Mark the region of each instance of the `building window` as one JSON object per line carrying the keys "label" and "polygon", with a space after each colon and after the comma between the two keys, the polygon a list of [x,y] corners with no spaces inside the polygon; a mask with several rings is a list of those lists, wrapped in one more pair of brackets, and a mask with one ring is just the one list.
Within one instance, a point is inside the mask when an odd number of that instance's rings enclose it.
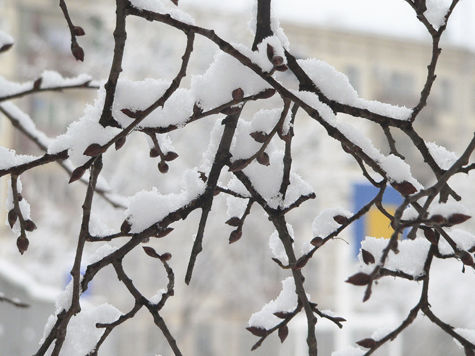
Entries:
{"label": "building window", "polygon": [[379,89],[375,99],[392,104],[403,105],[410,107],[416,104],[415,86],[415,81],[414,77],[411,73],[405,72],[393,71],[387,74],[381,73],[379,76],[376,72],[375,79],[377,84],[379,84]]}
{"label": "building window", "polygon": [[471,96],[470,101],[472,105],[472,111],[475,112],[475,82],[472,87],[471,94]]}
{"label": "building window", "polygon": [[210,324],[201,323],[195,330],[195,355],[200,356],[207,356],[214,355],[212,344],[213,338],[212,332]]}
{"label": "building window", "polygon": [[414,90],[414,80],[412,75],[408,73],[396,72],[392,72],[389,81],[389,88],[393,93],[399,97],[404,97],[412,94]]}
{"label": "building window", "polygon": [[453,102],[453,86],[450,80],[446,79],[442,79],[439,83],[439,98],[438,96],[439,105],[440,109],[446,111],[451,111]]}
{"label": "building window", "polygon": [[345,69],[345,74],[346,74],[348,78],[350,83],[356,91],[360,94],[361,85],[360,70],[356,67],[352,65],[348,65]]}

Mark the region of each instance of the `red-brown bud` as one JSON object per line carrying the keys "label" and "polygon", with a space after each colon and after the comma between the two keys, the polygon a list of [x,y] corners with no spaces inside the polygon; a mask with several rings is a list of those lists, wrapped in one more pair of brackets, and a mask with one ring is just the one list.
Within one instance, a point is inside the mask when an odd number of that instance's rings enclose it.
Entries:
{"label": "red-brown bud", "polygon": [[130,222],[126,219],[127,220],[124,220],[120,228],[120,230],[122,233],[127,234],[131,231],[131,226]]}
{"label": "red-brown bud", "polygon": [[31,220],[29,219],[24,222],[24,226],[25,230],[31,232],[37,229],[37,227],[35,223]]}
{"label": "red-brown bud", "polygon": [[15,210],[13,209],[11,209],[8,213],[8,222],[11,228],[13,227],[17,219],[17,214]]}
{"label": "red-brown bud", "polygon": [[115,141],[115,149],[118,150],[123,147],[123,146],[126,142],[126,137],[124,136],[125,137],[121,137]]}
{"label": "red-brown bud", "polygon": [[360,272],[349,277],[346,281],[346,282],[354,285],[361,286],[366,285],[370,283],[371,279],[370,275]]}
{"label": "red-brown bud", "polygon": [[80,179],[84,174],[86,170],[83,166],[79,166],[81,167],[78,167],[74,170],[73,171],[70,178],[69,183],[71,183],[75,181]]}
{"label": "red-brown bud", "polygon": [[29,244],[29,240],[24,236],[19,236],[17,239],[17,247],[20,253],[23,254],[28,248]]}
{"label": "red-brown bud", "polygon": [[165,262],[169,261],[172,257],[173,256],[169,253],[167,252],[165,253],[164,253],[159,257],[161,261]]}
{"label": "red-brown bud", "polygon": [[267,134],[264,132],[260,131],[256,131],[251,133],[250,132],[250,136],[256,141],[260,143],[264,143],[265,142],[267,138]]}
{"label": "red-brown bud", "polygon": [[160,172],[164,174],[168,172],[169,168],[169,166],[164,162],[166,161],[160,161],[158,165],[158,168]]}
{"label": "red-brown bud", "polygon": [[363,260],[366,265],[375,263],[375,259],[373,255],[368,251],[364,249],[361,249],[362,255]]}
{"label": "red-brown bud", "polygon": [[263,165],[268,166],[270,165],[270,160],[268,154],[264,151],[260,153],[256,158],[258,162],[259,163]]}
{"label": "red-brown bud", "polygon": [[254,327],[253,326],[245,328],[254,335],[260,337],[265,336],[267,334],[267,330],[263,328],[258,327]]}
{"label": "red-brown bud", "polygon": [[76,60],[83,61],[84,61],[84,50],[80,47],[78,43],[74,41],[71,45],[71,49],[72,53]]}
{"label": "red-brown bud", "polygon": [[231,244],[239,240],[242,236],[242,231],[240,230],[235,230],[233,231],[232,231],[229,237],[229,244]]}
{"label": "red-brown bud", "polygon": [[238,88],[232,91],[232,97],[234,101],[238,101],[242,100],[244,96],[244,92],[242,88]]}
{"label": "red-brown bud", "polygon": [[164,156],[164,160],[167,161],[172,161],[179,157],[179,156],[176,152],[171,151],[167,152]]}
{"label": "red-brown bud", "polygon": [[79,26],[74,26],[73,28],[73,32],[75,36],[84,36],[85,34],[85,32],[83,28]]}
{"label": "red-brown bud", "polygon": [[274,56],[276,57],[272,58],[272,62],[274,66],[278,66],[282,65],[284,61],[283,57],[279,56]]}
{"label": "red-brown bud", "polygon": [[278,335],[281,342],[282,343],[284,342],[287,337],[289,333],[289,331],[287,325],[282,325],[278,330]]}
{"label": "red-brown bud", "polygon": [[417,192],[417,190],[410,182],[404,181],[399,183],[395,182],[391,184],[394,188],[404,196],[407,196],[416,192]]}
{"label": "red-brown bud", "polygon": [[225,223],[231,226],[235,226],[236,227],[240,225],[241,223],[241,219],[238,217],[232,217],[225,222]]}
{"label": "red-brown bud", "polygon": [[85,155],[89,156],[94,157],[105,152],[106,150],[106,148],[97,143],[93,143],[88,146],[83,153]]}
{"label": "red-brown bud", "polygon": [[269,60],[272,61],[272,59],[274,56],[274,49],[272,45],[268,44],[267,45],[266,53]]}
{"label": "red-brown bud", "polygon": [[143,249],[145,253],[149,256],[155,258],[159,258],[160,260],[161,256],[151,247],[147,246],[143,246]]}
{"label": "red-brown bud", "polygon": [[374,339],[370,338],[366,338],[356,342],[359,345],[365,348],[371,349],[372,348],[376,345],[376,341]]}

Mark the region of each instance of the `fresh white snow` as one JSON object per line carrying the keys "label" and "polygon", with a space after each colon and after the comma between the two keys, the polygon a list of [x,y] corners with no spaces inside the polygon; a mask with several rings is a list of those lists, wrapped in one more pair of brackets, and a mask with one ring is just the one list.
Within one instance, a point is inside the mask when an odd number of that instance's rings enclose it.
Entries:
{"label": "fresh white snow", "polygon": [[249,326],[257,327],[266,329],[270,329],[282,321],[283,320],[273,314],[277,312],[293,312],[297,306],[298,297],[295,291],[295,284],[292,277],[289,277],[282,281],[282,290],[277,298],[264,305],[261,310],[251,315],[249,322]]}

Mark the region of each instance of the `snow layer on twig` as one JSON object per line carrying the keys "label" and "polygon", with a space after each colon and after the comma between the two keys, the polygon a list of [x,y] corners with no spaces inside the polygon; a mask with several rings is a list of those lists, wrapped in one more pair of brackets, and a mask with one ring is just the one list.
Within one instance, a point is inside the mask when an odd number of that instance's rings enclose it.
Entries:
{"label": "snow layer on twig", "polygon": [[245,197],[250,197],[250,195],[249,193],[243,184],[234,176],[232,176],[227,185],[227,188]]}
{"label": "snow layer on twig", "polygon": [[81,120],[74,122],[68,127],[66,134],[57,137],[48,148],[48,153],[57,153],[67,149],[69,156],[74,165],[80,166],[90,159],[91,157],[84,155],[83,153],[89,145],[95,143],[100,145],[104,145],[120,132],[118,129],[110,127],[103,127],[95,118],[89,117],[83,117]]}
{"label": "snow layer on twig", "polygon": [[[266,82],[250,69],[243,65],[236,59],[227,54],[219,52],[215,57],[213,62],[204,74],[193,77],[191,83],[191,90],[199,106],[206,111],[214,108],[233,100],[232,95],[233,90],[240,88],[244,91],[244,96],[254,95],[270,87]],[[245,46],[239,46],[238,50],[244,51]]]}
{"label": "snow layer on twig", "polygon": [[[95,327],[97,323],[109,323],[113,322],[119,318],[121,313],[118,309],[111,305],[106,303],[96,306],[92,306],[87,303],[82,303],[81,308],[81,312],[73,316],[68,326],[68,330],[62,349],[65,355],[76,356],[82,356],[88,354],[93,350],[103,333],[103,329]],[[48,322],[48,324],[53,320],[51,316]],[[47,335],[45,327],[45,331],[44,335]]]}
{"label": "snow layer on twig", "polygon": [[11,45],[14,44],[14,39],[8,34],[2,31],[0,31],[0,48],[1,48],[7,45]]}
{"label": "snow layer on twig", "polygon": [[[335,221],[334,217],[339,215],[348,218],[352,216],[351,212],[345,209],[341,208],[331,208],[323,210],[313,221],[312,224],[312,236],[324,238],[337,230],[342,225],[336,221]],[[306,254],[315,247],[307,240],[302,247],[302,254]]]}
{"label": "snow layer on twig", "polygon": [[[467,231],[460,229],[453,229],[446,231],[460,249],[468,251],[475,246],[475,235]],[[440,254],[446,255],[454,253],[453,249],[445,239],[442,236],[439,241],[438,247]]]}
{"label": "snow layer on twig", "polygon": [[[429,207],[427,211],[427,217],[429,218],[434,215],[440,215],[447,219],[454,214],[461,214],[470,215],[468,209],[460,202],[450,201],[446,203],[433,202]],[[419,214],[416,209],[412,206],[408,206],[404,211],[402,215],[402,219],[407,220],[414,220],[419,218]],[[419,200],[419,204],[423,205],[427,199],[424,198]]]}
{"label": "snow layer on twig", "polygon": [[68,150],[69,157],[73,163],[78,166],[83,164],[91,158],[82,154],[89,145],[94,143],[104,145],[116,135],[119,133],[119,129],[111,127],[104,127],[98,122],[101,115],[105,97],[105,90],[98,90],[98,96],[93,105],[87,105],[85,109],[84,114],[79,120],[74,122],[69,125],[65,134],[59,136],[52,140],[48,147],[48,153],[52,154],[60,152],[64,150]]}
{"label": "snow layer on twig", "polygon": [[350,83],[346,75],[336,70],[334,67],[323,61],[315,59],[301,59],[297,61],[310,78],[322,92],[326,96],[330,99],[341,103],[357,107],[357,108],[366,109],[377,114],[400,120],[406,120],[410,117],[412,110],[405,107],[397,106],[372,100],[368,100],[360,98],[357,92]]}
{"label": "snow layer on twig", "polygon": [[270,166],[265,166],[254,161],[247,166],[243,171],[250,180],[254,188],[266,201],[269,207],[275,209],[280,208],[284,208],[289,206],[302,196],[310,195],[313,191],[312,187],[296,174],[291,171],[290,178],[290,185],[288,186],[287,193],[284,200],[281,193],[279,192],[283,173],[283,151],[274,151],[269,155],[270,161]]}
{"label": "snow layer on twig", "polygon": [[[284,200],[280,191],[280,187],[283,175],[283,162],[284,152],[279,149],[276,137],[269,144],[265,151],[269,156],[270,165],[266,166],[259,163],[254,159],[243,171],[250,180],[254,188],[266,201],[269,206],[274,209],[287,207],[293,203],[302,196],[306,196],[313,193],[313,188],[297,174],[291,171],[290,176],[290,182]],[[232,160],[247,159],[251,157],[261,148],[262,144],[255,141],[250,134],[253,132],[260,131],[268,134],[277,123],[280,116],[280,110],[259,110],[252,118],[251,122],[240,120],[238,123],[231,147]]]}
{"label": "snow layer on twig", "polygon": [[452,0],[427,0],[426,3],[427,10],[424,13],[424,15],[434,28],[434,29],[438,30],[441,26],[445,24],[445,17],[451,4]]}
{"label": "snow layer on twig", "polygon": [[91,218],[89,221],[89,233],[94,236],[104,236],[109,235],[114,233],[114,230],[109,227],[101,218],[98,214],[94,213],[91,214]]}
{"label": "snow layer on twig", "polygon": [[334,125],[336,124],[336,117],[334,113],[331,108],[327,105],[321,102],[316,94],[312,92],[308,91],[290,90],[292,93],[308,105],[312,107],[317,110],[319,115],[326,121]]}
{"label": "snow layer on twig", "polygon": [[0,170],[3,170],[8,169],[15,166],[33,161],[36,157],[28,155],[17,155],[15,151],[4,147],[0,147]]}
{"label": "snow layer on twig", "polygon": [[32,89],[33,85],[32,82],[28,82],[20,83],[10,81],[0,76],[0,97],[4,97],[13,95],[20,92],[26,91]]}
{"label": "snow layer on twig", "polygon": [[190,15],[172,4],[172,2],[168,0],[130,0],[130,2],[134,8],[155,12],[162,14],[169,14],[173,18],[179,21],[189,24],[194,25],[195,21]]}
{"label": "snow layer on twig", "polygon": [[[169,85],[167,81],[148,78],[142,81],[134,81],[126,79],[122,79],[118,81],[114,100],[113,111],[114,119],[124,128],[134,120],[120,111],[123,109],[128,109],[133,112],[143,110],[150,106],[155,101],[163,95]],[[147,123],[151,121],[149,116],[141,122],[141,126],[147,126]]]}
{"label": "snow layer on twig", "polygon": [[[390,270],[404,272],[412,276],[417,277],[422,275],[427,254],[431,244],[425,239],[419,239],[411,240],[407,239],[399,241],[398,245],[399,253],[395,254],[394,252],[390,251],[385,263],[384,267]],[[387,239],[370,237],[368,235],[362,243],[362,249],[363,249],[371,253],[378,262],[385,247],[389,244]],[[374,267],[371,265],[366,265],[363,261],[361,252],[358,256],[360,261],[360,265],[363,272],[371,273]]]}
{"label": "snow layer on twig", "polygon": [[168,291],[165,289],[161,289],[157,291],[155,295],[154,295],[149,299],[151,303],[157,304],[158,303],[159,303],[162,298],[162,296]]}
{"label": "snow layer on twig", "polygon": [[33,276],[23,270],[17,265],[9,262],[4,259],[0,259],[0,277],[5,281],[24,290],[29,296],[35,300],[45,301],[46,302],[51,303],[56,300],[56,299],[61,292],[61,290],[56,288],[50,287],[38,282]]}
{"label": "snow layer on twig", "polygon": [[424,187],[417,181],[412,176],[409,164],[399,157],[394,155],[395,154],[391,154],[387,156],[382,155],[377,160],[380,166],[387,174],[389,179],[393,182],[399,183],[405,181],[410,182],[418,190]]}
{"label": "snow layer on twig", "polygon": [[297,59],[298,63],[310,78],[323,93],[327,97],[332,100],[337,100],[344,104],[354,104],[358,97],[357,93],[350,83],[346,75],[338,71],[332,66],[324,61],[315,59]]}
{"label": "snow layer on twig", "polygon": [[307,104],[311,106],[317,110],[321,118],[329,124],[340,131],[345,137],[355,145],[362,149],[362,151],[378,164],[386,173],[387,177],[391,183],[401,183],[405,181],[411,183],[418,191],[424,187],[411,175],[410,166],[402,159],[392,154],[387,156],[383,155],[373,144],[366,135],[362,133],[355,127],[337,119],[335,115],[332,111],[329,106],[321,102],[315,94],[311,92],[293,90],[292,92]]}
{"label": "snow layer on twig", "polygon": [[281,112],[281,109],[278,108],[274,109],[264,109],[260,110],[254,114],[251,120],[251,128],[250,126],[251,131],[260,131],[268,133],[273,129],[279,120]]}
{"label": "snow layer on twig", "polygon": [[[133,111],[141,111],[145,109],[161,98],[171,83],[167,81],[148,78],[142,81],[133,81],[126,79],[119,80],[117,87],[116,94],[113,106],[113,114],[115,119],[124,127],[132,123],[133,119],[124,114],[121,110],[126,109]],[[170,125],[182,126],[193,113],[194,99],[189,89],[180,88],[174,92],[162,107],[158,107],[143,120],[140,123],[139,127],[166,127]]]}
{"label": "snow layer on twig", "polygon": [[86,256],[87,263],[90,265],[99,261],[105,257],[116,251],[119,248],[106,243],[105,244],[96,249],[94,252],[89,255]]}
{"label": "snow layer on twig", "polygon": [[227,212],[227,216],[231,218],[232,217],[236,217],[241,218],[244,213],[248,203],[249,202],[245,199],[237,198],[229,196],[226,198]]}
{"label": "snow layer on twig", "polygon": [[334,217],[340,215],[349,218],[353,215],[351,212],[345,209],[341,208],[331,208],[323,210],[313,221],[312,224],[312,237],[320,237],[324,238],[332,233],[338,229],[342,225],[336,221],[335,221]]}
{"label": "snow layer on twig", "polygon": [[411,221],[412,220],[416,220],[419,216],[419,214],[415,208],[411,205],[410,205],[406,207],[406,208],[403,212],[401,217],[403,220],[407,220]]}
{"label": "snow layer on twig", "polygon": [[42,81],[41,82],[40,88],[44,89],[51,88],[59,87],[70,86],[84,85],[89,83],[92,79],[92,77],[86,74],[81,74],[75,77],[70,78],[66,78],[62,76],[62,75],[55,71],[48,70],[43,72],[41,76]]}
{"label": "snow layer on twig", "polygon": [[29,115],[24,112],[14,104],[10,102],[6,102],[1,104],[0,103],[0,108],[6,112],[15,120],[27,134],[34,138],[42,145],[46,147],[50,144],[52,140],[43,133],[42,131],[38,130],[35,124]]}
{"label": "snow layer on twig", "polygon": [[217,120],[214,125],[211,131],[208,144],[206,149],[203,153],[200,163],[199,169],[207,174],[210,171],[215,158],[219,143],[223,133],[224,127],[221,123],[221,121]]}
{"label": "snow layer on twig", "polygon": [[392,118],[398,120],[408,120],[412,113],[412,109],[402,106],[394,105],[373,100],[367,100],[359,97],[354,106],[363,109],[365,109],[376,114]]}
{"label": "snow layer on twig", "polygon": [[[285,264],[288,264],[288,258],[281,240],[280,240],[279,236],[278,231],[275,230],[271,235],[269,239],[269,247],[271,250],[273,257],[276,258]],[[286,224],[290,236],[294,241],[294,232],[293,228],[290,224]]]}
{"label": "snow layer on twig", "polygon": [[295,292],[295,284],[292,277],[289,277],[282,281],[282,290],[277,298],[264,305],[261,310],[251,315],[249,322],[249,326],[254,327],[263,328],[268,330],[275,326],[283,320],[273,314],[277,312],[293,312],[297,306],[298,298]]}
{"label": "snow layer on twig", "polygon": [[[73,291],[73,285],[74,281],[75,280],[71,279],[63,291],[57,298],[55,302],[56,311],[56,315],[57,314],[64,310],[68,310],[71,307]],[[81,279],[82,281],[82,277],[81,275]]]}
{"label": "snow layer on twig", "polygon": [[63,311],[63,310],[67,310],[71,306],[73,289],[73,279],[71,279],[69,283],[68,283],[63,291],[59,293],[55,301],[55,313],[50,315],[44,327],[42,340],[40,340],[40,344],[42,344],[47,336],[51,331],[57,319],[57,315]]}
{"label": "snow layer on twig", "polygon": [[429,216],[434,215],[441,215],[444,217],[450,217],[451,215],[456,213],[469,215],[468,210],[465,205],[460,202],[453,201],[449,201],[446,203],[441,203],[435,202],[430,206],[428,210]]}
{"label": "snow layer on twig", "polygon": [[[233,161],[241,159],[247,159],[252,156],[261,148],[262,144],[255,141],[250,135],[254,131],[270,131],[270,127],[276,123],[276,117],[269,114],[274,111],[266,110],[267,115],[258,115],[263,113],[260,111],[252,117],[256,119],[256,123],[252,122],[255,120],[248,121],[240,120],[237,125],[236,131],[232,142],[230,151],[231,151]],[[266,152],[273,151],[276,147],[273,140],[267,147]],[[263,120],[263,126],[257,124],[259,116],[269,121],[269,125]]]}
{"label": "snow layer on twig", "polygon": [[273,70],[274,66],[268,56],[268,46],[271,46],[273,50],[273,57],[280,56],[283,60],[282,64],[286,64],[287,62],[285,55],[285,49],[279,37],[274,35],[267,37],[260,42],[257,46],[257,51],[254,51],[247,47],[241,44],[234,44],[234,46],[237,50],[250,59],[253,63],[258,65],[264,72],[270,72]]}
{"label": "snow layer on twig", "polygon": [[62,75],[55,71],[44,71],[40,77],[41,81],[39,86],[35,88],[33,80],[22,83],[12,82],[0,76],[0,97],[10,96],[34,89],[46,89],[73,86],[88,85],[92,78],[88,75],[84,74],[71,78],[64,78]]}
{"label": "snow layer on twig", "polygon": [[155,223],[160,222],[167,214],[185,206],[194,199],[204,192],[206,185],[200,178],[199,174],[195,171],[189,170],[183,175],[183,187],[179,193],[163,194],[159,193],[155,187],[150,191],[143,191],[139,192],[130,198],[130,202],[125,213],[128,221],[131,225],[131,232],[136,233],[141,232]]}
{"label": "snow layer on twig", "polygon": [[458,158],[456,154],[448,150],[444,147],[436,144],[432,142],[426,142],[426,145],[430,153],[440,168],[447,170],[456,162]]}
{"label": "snow layer on twig", "polygon": [[[275,16],[274,10],[274,6],[271,6],[271,27],[272,31],[279,40],[282,45],[285,49],[289,50],[290,46],[289,41],[282,28],[280,25],[279,17]],[[248,27],[252,34],[255,34],[256,29],[257,9],[257,2],[253,2],[252,8],[251,9],[252,13],[251,14],[251,18],[248,24]]]}

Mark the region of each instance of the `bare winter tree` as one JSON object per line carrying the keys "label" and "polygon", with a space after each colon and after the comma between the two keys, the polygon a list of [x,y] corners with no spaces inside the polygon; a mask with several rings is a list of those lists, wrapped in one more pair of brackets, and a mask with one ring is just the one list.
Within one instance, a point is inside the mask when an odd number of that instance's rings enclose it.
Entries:
{"label": "bare winter tree", "polygon": [[[37,227],[31,219],[27,197],[22,196],[21,175],[34,168],[56,162],[67,171],[70,183],[78,181],[87,185],[70,282],[57,306],[57,313],[49,321],[37,355],[59,355],[64,346],[71,320],[81,312],[81,296],[100,271],[110,265],[134,302],[128,312],[95,325],[103,334],[87,355],[97,355],[103,343],[113,330],[134,317],[139,310],[146,309],[176,355],[182,355],[179,344],[162,316],[167,300],[174,295],[175,276],[170,264],[171,254],[145,245],[152,238],[163,238],[173,235],[173,227],[195,210],[201,213],[195,239],[192,244],[184,283],[191,284],[202,249],[213,201],[221,196],[229,196],[244,208],[224,223],[233,227],[228,243],[236,243],[241,239],[244,224],[254,205],[265,213],[275,229],[274,263],[289,275],[278,298],[250,318],[248,330],[258,338],[252,349],[256,349],[274,332],[283,343],[288,334],[288,323],[300,313],[306,316],[308,355],[317,355],[318,345],[316,334],[317,320],[324,317],[342,328],[345,318],[323,312],[307,292],[304,275],[306,264],[327,244],[375,206],[392,222],[393,234],[383,245],[366,241],[361,250],[362,269],[349,276],[346,282],[364,288],[363,302],[371,298],[373,287],[381,279],[389,276],[422,283],[420,298],[398,327],[378,338],[366,338],[358,341],[360,355],[370,355],[383,345],[393,340],[421,314],[461,344],[466,356],[475,356],[475,337],[447,323],[434,313],[430,304],[429,287],[432,263],[435,259],[460,261],[464,268],[474,268],[475,237],[468,232],[452,228],[471,218],[460,202],[464,198],[447,183],[454,175],[467,174],[475,168],[471,155],[475,149],[475,136],[467,143],[463,153],[446,164],[441,164],[446,148],[426,143],[414,126],[430,95],[441,50],[439,43],[458,0],[453,0],[447,8],[430,9],[431,1],[405,0],[432,38],[432,54],[427,69],[427,77],[416,106],[410,109],[360,98],[343,75],[330,66],[314,60],[297,59],[290,51],[287,39],[277,20],[272,17],[271,0],[256,0],[255,35],[251,48],[230,43],[210,29],[197,26],[191,17],[179,9],[178,0],[116,0],[113,58],[108,79],[100,88],[86,76],[66,79],[53,72],[47,72],[34,81],[21,84],[3,81],[0,88],[0,112],[18,130],[45,152],[41,157],[23,156],[0,146],[0,176],[9,176],[8,223],[18,235],[17,246],[22,255],[29,247],[28,233]],[[361,175],[379,191],[362,209],[351,213],[342,209],[324,211],[313,223],[313,234],[304,253],[299,255],[293,245],[293,232],[286,215],[317,195],[293,170],[292,144],[297,138],[292,127],[299,111],[300,117],[321,126],[361,168]],[[189,124],[209,117],[217,123],[200,167],[183,172],[185,188],[178,193],[165,195],[155,190],[139,192],[125,202],[99,184],[104,156],[114,150],[126,150],[130,135],[145,136],[150,144],[149,156],[158,158],[158,171],[165,174],[178,156],[167,138],[168,132],[191,129]],[[132,16],[172,27],[182,32],[187,42],[179,69],[172,81],[153,79],[136,82],[121,79],[124,49],[127,44],[127,20]],[[99,89],[97,100],[81,119],[69,126],[66,134],[50,140],[35,127],[32,120],[13,103],[15,99],[45,91],[67,90],[72,88]],[[122,261],[133,251],[140,248],[164,267],[168,278],[167,288],[154,298],[147,298],[130,277]],[[127,217],[112,235],[94,235],[90,229],[91,212],[96,194],[117,208]],[[215,44],[220,52],[205,74],[192,78],[190,89],[183,85],[197,35]],[[435,178],[434,184],[424,188],[411,174],[410,165],[399,151],[395,131],[404,134],[420,154],[420,162]],[[368,120],[379,126],[390,150],[390,155],[384,155],[356,128],[337,119],[336,114],[349,114],[356,120]],[[70,31],[72,55],[81,62],[85,55],[79,40],[86,33],[69,15],[66,0],[60,0],[60,6]],[[101,249],[81,276],[85,245],[120,239],[123,243],[118,249]],[[393,215],[383,207],[382,198],[387,186],[393,186],[404,198]],[[14,42],[8,35],[0,32],[0,52],[6,52]],[[243,119],[250,106],[255,113],[251,121]],[[420,268],[408,273],[406,266],[417,262]],[[410,230],[406,240],[400,240],[404,229]],[[259,109],[264,102],[274,109]],[[395,263],[396,254],[405,263]],[[449,244],[449,251],[439,247]],[[429,19],[427,10],[433,10]]]}

